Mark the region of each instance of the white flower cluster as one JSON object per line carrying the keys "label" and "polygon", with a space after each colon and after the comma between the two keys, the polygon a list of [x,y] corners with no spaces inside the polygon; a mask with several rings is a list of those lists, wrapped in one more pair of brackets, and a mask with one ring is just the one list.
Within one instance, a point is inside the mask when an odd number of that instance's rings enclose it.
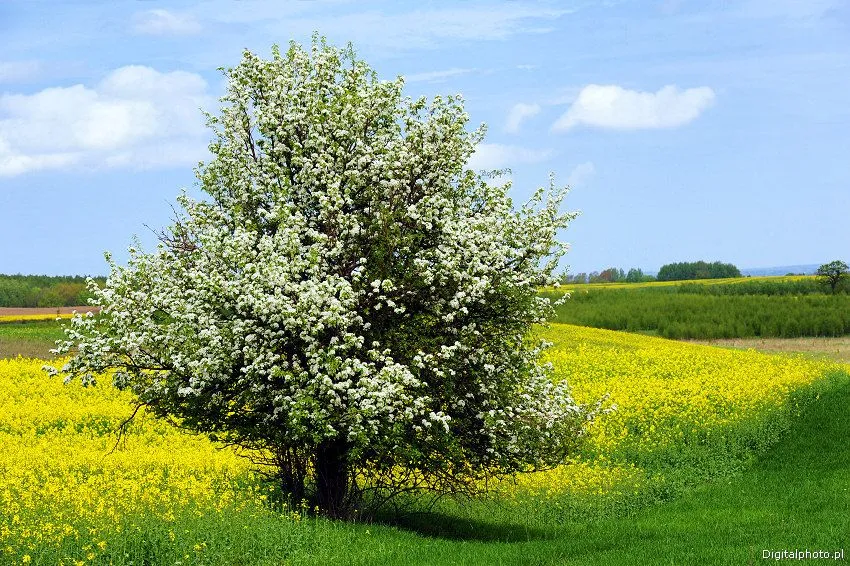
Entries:
{"label": "white flower cluster", "polygon": [[185,425],[239,442],[310,448],[332,439],[344,443],[353,459],[403,463],[428,471],[429,467],[513,470],[553,464],[580,435],[589,410],[574,403],[564,384],[553,385],[528,335],[532,324],[544,321],[551,306],[536,294],[539,285],[553,283],[551,272],[566,249],[556,235],[575,215],[559,211],[564,191],[539,189],[529,203],[515,212],[505,185],[465,167],[485,129],[469,132],[461,96],[413,100],[402,96],[403,80],[379,81],[369,67],[351,54],[315,41],[311,52],[296,45],[266,61],[246,52],[240,65],[227,71],[229,86],[221,115],[207,117],[217,136],[210,146],[214,158],[195,171],[208,199],[196,201],[183,194],[177,199],[184,210],[152,254],[134,250],[126,267],[110,262],[111,274],[102,290],[91,284],[101,315],[74,318],[59,352],[77,351],[63,372],[88,380],[112,369],[116,386],[130,389],[156,412],[179,417]]}

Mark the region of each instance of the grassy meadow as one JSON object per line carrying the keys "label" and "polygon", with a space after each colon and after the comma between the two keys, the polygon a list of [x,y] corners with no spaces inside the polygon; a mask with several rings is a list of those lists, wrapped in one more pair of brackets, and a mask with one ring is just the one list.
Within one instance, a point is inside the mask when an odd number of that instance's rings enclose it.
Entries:
{"label": "grassy meadow", "polygon": [[764,352],[790,354],[804,354],[816,359],[831,360],[850,364],[850,335],[840,337],[806,337],[790,339],[784,338],[745,338],[719,339],[693,342],[709,345],[746,350],[752,349]]}
{"label": "grassy meadow", "polygon": [[6,320],[0,319],[0,359],[20,356],[30,358],[52,359],[53,355],[48,351],[53,348],[56,340],[63,339],[64,335],[61,325],[56,322],[57,315],[53,315],[50,320],[44,320],[42,315],[16,315],[5,317]]}
{"label": "grassy meadow", "polygon": [[[307,510],[283,507],[278,489],[235,452],[142,413],[118,443],[115,430],[132,411],[132,399],[103,380],[90,389],[45,375],[42,360],[17,357],[0,361],[0,547],[0,564],[230,564],[528,564],[743,563],[761,560],[762,549],[840,549],[850,531],[850,452],[845,441],[850,421],[850,376],[845,365],[797,356],[780,356],[676,342],[658,338],[555,323],[537,332],[554,345],[545,354],[554,367],[554,379],[568,379],[578,400],[588,401],[608,392],[612,410],[593,424],[579,453],[558,469],[503,479],[490,498],[472,501],[441,500],[434,508],[411,508],[406,515],[387,515],[370,524],[346,524],[313,517]],[[44,343],[58,332],[56,322],[0,323],[0,337]]]}
{"label": "grassy meadow", "polygon": [[671,282],[635,284],[581,285],[562,290],[546,289],[543,294],[554,298],[570,291],[570,299],[556,309],[555,322],[656,335],[668,338],[701,340],[760,337],[769,338],[838,337],[850,334],[850,293],[828,294],[814,277],[742,278],[731,280],[706,280],[698,282]]}

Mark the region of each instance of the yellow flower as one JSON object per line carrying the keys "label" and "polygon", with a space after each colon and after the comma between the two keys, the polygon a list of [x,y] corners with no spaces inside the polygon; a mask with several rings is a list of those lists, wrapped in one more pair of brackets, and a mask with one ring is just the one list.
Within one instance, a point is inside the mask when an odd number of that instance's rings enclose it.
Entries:
{"label": "yellow flower", "polygon": [[554,345],[544,353],[544,361],[553,362],[555,380],[567,380],[578,402],[592,402],[606,394],[616,410],[599,417],[590,427],[587,439],[588,453],[598,455],[591,461],[576,460],[551,471],[519,476],[515,482],[503,482],[499,488],[504,494],[531,491],[554,496],[560,493],[583,494],[601,494],[638,491],[651,480],[641,468],[626,464],[622,454],[628,451],[651,453],[703,442],[713,437],[733,436],[753,422],[766,425],[791,409],[791,393],[814,383],[835,365],[805,359],[715,348],[625,333],[553,323],[548,329],[541,329],[537,334]]}
{"label": "yellow flower", "polygon": [[[105,549],[108,536],[142,531],[132,520],[141,513],[170,524],[185,515],[203,516],[221,512],[256,515],[270,512],[264,503],[269,497],[258,488],[257,473],[231,449],[222,449],[203,437],[189,435],[141,410],[114,452],[116,427],[133,412],[132,396],[109,385],[111,376],[101,376],[98,386],[85,388],[75,381],[65,386],[60,378],[49,378],[41,369],[44,361],[21,359],[0,360],[0,482],[0,542],[8,555],[43,547],[60,548],[67,539],[76,539],[89,550]],[[600,416],[588,429],[586,453],[551,471],[521,475],[496,485],[499,492],[512,499],[528,491],[553,498],[565,494],[602,498],[644,493],[665,478],[632,463],[623,454],[647,454],[726,439],[749,427],[763,427],[798,410],[789,399],[819,380],[834,365],[804,359],[706,347],[643,336],[557,324],[538,331],[539,336],[554,344],[543,357],[554,365],[553,380],[567,380],[578,402],[593,402],[608,393],[617,410]],[[307,505],[284,513],[293,523],[301,520]],[[197,543],[195,550],[200,553],[207,543]],[[21,560],[26,564],[33,560],[28,553]],[[88,561],[97,559],[90,551]]]}

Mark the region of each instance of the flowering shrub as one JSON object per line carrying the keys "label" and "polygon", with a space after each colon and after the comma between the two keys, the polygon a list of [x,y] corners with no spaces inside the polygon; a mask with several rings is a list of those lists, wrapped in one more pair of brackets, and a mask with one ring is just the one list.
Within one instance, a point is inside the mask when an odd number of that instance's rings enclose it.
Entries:
{"label": "flowering shrub", "polygon": [[75,317],[57,353],[78,352],[61,371],[86,383],[112,369],[116,387],[129,390],[154,414],[179,418],[182,425],[243,447],[277,468],[285,490],[297,501],[314,490],[316,504],[329,516],[349,517],[368,491],[373,502],[410,488],[473,492],[489,477],[555,466],[572,450],[599,404],[575,404],[565,382],[552,383],[528,331],[550,313],[549,300],[537,297],[537,286],[553,283],[552,271],[566,249],[555,236],[575,215],[559,211],[564,191],[539,189],[529,203],[515,212],[506,185],[491,182],[499,174],[476,174],[465,166],[485,130],[469,131],[460,95],[413,100],[402,96],[402,79],[381,82],[365,63],[315,37],[310,52],[293,43],[284,55],[276,47],[269,62],[247,52],[238,66],[224,72],[229,80],[221,116],[207,116],[216,136],[210,147],[213,158],[195,171],[208,200],[178,199],[184,211],[164,233],[154,254],[133,249],[126,267],[110,260],[111,273],[104,287],[89,285],[101,316]]}

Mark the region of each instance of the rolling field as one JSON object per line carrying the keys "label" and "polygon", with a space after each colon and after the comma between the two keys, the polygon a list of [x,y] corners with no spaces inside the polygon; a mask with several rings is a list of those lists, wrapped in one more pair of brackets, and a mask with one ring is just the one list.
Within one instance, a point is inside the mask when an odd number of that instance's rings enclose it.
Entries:
{"label": "rolling field", "polygon": [[74,312],[78,312],[82,313],[90,311],[97,312],[99,308],[88,306],[74,306],[72,307],[52,307],[40,308],[18,307],[0,307],[0,323],[5,322],[20,322],[42,320],[47,320],[66,319],[71,317]]}
{"label": "rolling field", "polygon": [[[114,431],[132,411],[131,399],[102,381],[92,389],[46,376],[40,360],[0,359],[0,550],[0,562],[43,564],[474,564],[635,563],[628,557],[688,564],[694,556],[721,552],[712,529],[744,520],[748,528],[737,534],[739,555],[759,559],[755,549],[761,544],[790,545],[809,542],[834,546],[846,542],[848,493],[847,470],[846,448],[833,448],[832,468],[813,466],[809,477],[779,503],[763,498],[765,486],[795,478],[769,450],[802,450],[796,442],[820,429],[839,428],[848,420],[823,408],[823,398],[842,400],[849,380],[845,366],[803,358],[714,348],[610,331],[555,324],[538,332],[554,345],[547,353],[557,379],[568,379],[578,400],[590,400],[608,392],[614,409],[592,425],[584,446],[569,463],[556,469],[502,480],[491,499],[463,503],[445,499],[427,513],[385,518],[378,524],[344,524],[314,518],[303,509],[282,508],[277,490],[235,453],[142,413],[117,445]],[[771,517],[797,500],[822,501],[826,509],[801,510],[802,523],[782,514],[782,530]],[[807,415],[836,422],[806,425]],[[738,501],[750,502],[751,508],[734,507]]]}
{"label": "rolling field", "polygon": [[55,346],[55,341],[64,337],[61,327],[57,322],[58,319],[69,319],[74,311],[80,312],[97,311],[94,307],[17,308],[16,308],[0,307],[0,359],[21,356],[25,357],[50,359],[54,356],[48,351]]}
{"label": "rolling field", "polygon": [[[697,340],[752,338],[840,337],[850,334],[850,293],[827,294],[819,283],[812,277],[763,277],[716,281],[607,285],[590,285],[576,286],[565,303],[557,307],[554,321],[571,324],[655,335],[676,339]],[[549,289],[540,293],[553,299],[562,296],[563,292]]]}
{"label": "rolling field", "polygon": [[[62,327],[55,321],[57,315],[53,315],[51,320],[38,319],[32,320],[17,318],[7,321],[0,321],[0,359],[7,358],[14,358],[20,356],[31,358],[50,359],[54,356],[49,352],[55,345],[56,340],[64,338]],[[40,317],[44,315],[32,315]]]}
{"label": "rolling field", "polygon": [[747,350],[752,349],[764,352],[790,354],[803,354],[819,359],[825,359],[845,363],[850,363],[850,336],[828,338],[822,337],[788,338],[744,338],[722,339],[694,342],[715,346]]}

